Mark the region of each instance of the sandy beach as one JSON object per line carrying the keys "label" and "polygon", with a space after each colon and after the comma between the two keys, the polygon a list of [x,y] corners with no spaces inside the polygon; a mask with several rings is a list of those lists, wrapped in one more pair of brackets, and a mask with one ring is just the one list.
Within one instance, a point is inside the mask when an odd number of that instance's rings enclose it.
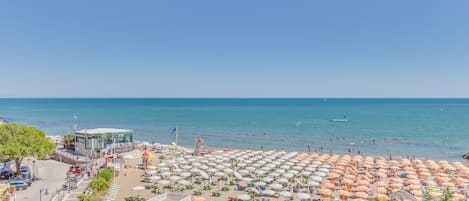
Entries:
{"label": "sandy beach", "polygon": [[411,160],[407,159],[388,160],[381,157],[374,157],[344,155],[271,151],[234,150],[228,151],[218,150],[209,155],[201,156],[194,156],[187,154],[178,156],[169,149],[160,150],[158,146],[158,151],[148,151],[155,158],[150,158],[150,162],[145,171],[141,166],[141,157],[144,150],[136,150],[122,155],[126,158],[127,169],[122,171],[115,181],[120,188],[115,200],[122,200],[131,195],[139,195],[147,199],[158,196],[159,191],[173,195],[188,196],[197,200],[331,200],[357,200],[380,199],[389,200],[398,196],[408,196],[407,200],[422,200],[426,192],[436,199],[442,196],[448,187],[456,200],[464,197],[469,184],[469,169],[467,165],[460,162]]}

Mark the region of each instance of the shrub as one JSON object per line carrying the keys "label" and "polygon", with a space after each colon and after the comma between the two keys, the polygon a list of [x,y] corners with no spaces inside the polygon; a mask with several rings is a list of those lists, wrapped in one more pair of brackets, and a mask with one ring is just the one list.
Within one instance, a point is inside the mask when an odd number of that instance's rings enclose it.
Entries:
{"label": "shrub", "polygon": [[109,168],[108,168],[101,170],[99,173],[99,177],[105,179],[106,181],[110,181],[113,176],[113,171]]}
{"label": "shrub", "polygon": [[107,181],[103,178],[99,177],[92,180],[89,184],[89,188],[95,192],[98,192],[107,190],[110,186],[108,181]]}

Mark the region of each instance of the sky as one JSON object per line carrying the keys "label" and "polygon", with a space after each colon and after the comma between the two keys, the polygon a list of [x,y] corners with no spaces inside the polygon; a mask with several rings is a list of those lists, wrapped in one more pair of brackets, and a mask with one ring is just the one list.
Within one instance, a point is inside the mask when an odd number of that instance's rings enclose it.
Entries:
{"label": "sky", "polygon": [[122,1],[114,0],[48,1],[19,1],[0,1],[0,97],[169,97],[201,98],[206,97],[261,97],[303,98],[312,97],[377,97],[469,97],[469,1],[398,0],[388,1],[364,0],[349,1],[273,0],[241,0],[231,1],[209,0],[162,0]]}

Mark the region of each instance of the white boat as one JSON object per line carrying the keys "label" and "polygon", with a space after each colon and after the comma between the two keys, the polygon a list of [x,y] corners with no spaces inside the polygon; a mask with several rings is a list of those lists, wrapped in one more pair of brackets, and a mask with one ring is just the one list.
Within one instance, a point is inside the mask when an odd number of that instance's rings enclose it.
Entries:
{"label": "white boat", "polygon": [[348,120],[345,115],[343,116],[345,117],[341,118],[330,119],[330,122],[348,122]]}

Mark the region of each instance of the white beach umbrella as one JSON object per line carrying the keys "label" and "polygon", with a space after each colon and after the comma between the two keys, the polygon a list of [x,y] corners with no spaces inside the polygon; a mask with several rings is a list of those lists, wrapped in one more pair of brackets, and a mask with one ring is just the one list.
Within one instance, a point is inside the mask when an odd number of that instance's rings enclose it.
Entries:
{"label": "white beach umbrella", "polygon": [[213,168],[209,168],[207,171],[207,172],[212,173],[213,173],[217,172],[217,169]]}
{"label": "white beach umbrella", "polygon": [[264,178],[263,177],[262,181],[269,183],[273,181],[275,179],[268,177]]}
{"label": "white beach umbrella", "polygon": [[217,172],[216,171],[215,176],[221,177],[225,175],[225,173],[221,172]]}
{"label": "white beach umbrella", "polygon": [[167,180],[160,180],[156,182],[159,184],[164,185],[168,185],[169,183],[169,181]]}
{"label": "white beach umbrella", "polygon": [[288,170],[288,173],[295,175],[299,173],[297,170]]}
{"label": "white beach umbrella", "polygon": [[284,173],[282,176],[286,178],[292,178],[294,175],[290,173]]}
{"label": "white beach umbrella", "polygon": [[156,170],[158,168],[155,166],[148,166],[147,169],[152,170]]}
{"label": "white beach umbrella", "polygon": [[261,170],[257,170],[254,172],[258,175],[263,175],[267,172],[262,170]]}
{"label": "white beach umbrella", "polygon": [[241,195],[237,195],[237,198],[240,200],[246,201],[251,199],[252,198],[248,195],[246,194],[239,194]]}
{"label": "white beach umbrella", "polygon": [[229,168],[225,168],[223,171],[226,173],[232,173],[233,171],[233,169]]}
{"label": "white beach umbrella", "polygon": [[192,168],[190,171],[193,173],[199,173],[201,170],[197,168]]}
{"label": "white beach umbrella", "polygon": [[168,171],[171,169],[168,167],[161,167],[160,170],[163,171]]}
{"label": "white beach umbrella", "polygon": [[250,166],[248,167],[247,167],[244,169],[251,171],[253,171],[257,168]]}
{"label": "white beach umbrella", "polygon": [[315,175],[322,177],[326,176],[327,174],[323,172],[316,172]]}
{"label": "white beach umbrella", "polygon": [[273,168],[267,167],[263,167],[259,170],[268,171],[269,171]]}
{"label": "white beach umbrella", "polygon": [[280,174],[285,172],[285,170],[283,169],[276,169],[275,172],[280,173]]}
{"label": "white beach umbrella", "polygon": [[287,191],[283,191],[279,193],[280,196],[285,197],[292,197],[292,193]]}
{"label": "white beach umbrella", "polygon": [[284,187],[280,184],[276,183],[272,184],[269,186],[273,189],[277,189],[276,190],[283,188]]}
{"label": "white beach umbrella", "polygon": [[286,170],[290,169],[290,166],[286,165],[283,165],[278,168]]}
{"label": "white beach umbrella", "polygon": [[272,177],[276,177],[280,176],[280,174],[276,172],[273,172],[268,175]]}
{"label": "white beach umbrella", "polygon": [[255,185],[258,186],[264,186],[267,184],[265,182],[259,181],[261,182],[256,182]]}
{"label": "white beach umbrella", "polygon": [[288,179],[284,178],[281,178],[276,181],[279,183],[284,184],[288,183]]}
{"label": "white beach umbrella", "polygon": [[171,172],[161,172],[160,175],[164,177],[167,177],[171,175]]}
{"label": "white beach umbrella", "polygon": [[172,176],[168,178],[171,180],[174,181],[180,180],[180,177],[178,176]]}
{"label": "white beach umbrella", "polygon": [[275,194],[275,191],[269,190],[265,190],[260,192],[262,193],[260,194],[265,195],[269,195],[270,196]]}
{"label": "white beach umbrella", "polygon": [[310,199],[311,196],[309,194],[303,193],[299,193],[298,192],[297,197],[302,200],[309,199]]}
{"label": "white beach umbrella", "polygon": [[187,172],[181,172],[179,175],[182,177],[190,177],[191,175],[191,173]]}
{"label": "white beach umbrella", "polygon": [[323,180],[323,178],[318,176],[312,176],[311,179],[312,181],[316,181],[319,182]]}
{"label": "white beach umbrella", "polygon": [[125,159],[134,159],[135,157],[134,156],[130,154],[127,154],[122,157]]}
{"label": "white beach umbrella", "polygon": [[300,166],[295,166],[291,169],[296,170],[301,170],[304,168]]}
{"label": "white beach umbrella", "polygon": [[153,181],[159,180],[162,178],[159,176],[152,176],[150,177],[147,178]]}
{"label": "white beach umbrella", "polygon": [[131,188],[131,190],[136,191],[140,191],[145,190],[145,187],[143,186],[135,186]]}
{"label": "white beach umbrella", "polygon": [[316,181],[310,181],[306,184],[308,184],[308,186],[314,186],[312,187],[319,186],[319,183]]}
{"label": "white beach umbrella", "polygon": [[201,165],[199,168],[203,170],[205,170],[209,168],[209,167],[205,165]]}
{"label": "white beach umbrella", "polygon": [[244,175],[249,174],[249,171],[245,169],[241,169],[243,170],[239,170],[239,173]]}
{"label": "white beach umbrella", "polygon": [[325,168],[321,168],[317,170],[321,172],[327,173],[331,170],[326,168]]}
{"label": "white beach umbrella", "polygon": [[305,170],[306,171],[312,172],[316,170],[316,168],[310,167],[306,167]]}
{"label": "white beach umbrella", "polygon": [[217,165],[216,168],[222,170],[220,169],[224,169],[226,167],[222,165]]}
{"label": "white beach umbrella", "polygon": [[192,166],[190,165],[185,165],[180,167],[183,168],[181,169],[188,170],[192,168]]}
{"label": "white beach umbrella", "polygon": [[243,181],[247,182],[251,182],[252,180],[252,178],[251,178],[246,177],[242,179]]}
{"label": "white beach umbrella", "polygon": [[189,181],[185,180],[180,180],[176,183],[183,185],[188,185],[191,183]]}

